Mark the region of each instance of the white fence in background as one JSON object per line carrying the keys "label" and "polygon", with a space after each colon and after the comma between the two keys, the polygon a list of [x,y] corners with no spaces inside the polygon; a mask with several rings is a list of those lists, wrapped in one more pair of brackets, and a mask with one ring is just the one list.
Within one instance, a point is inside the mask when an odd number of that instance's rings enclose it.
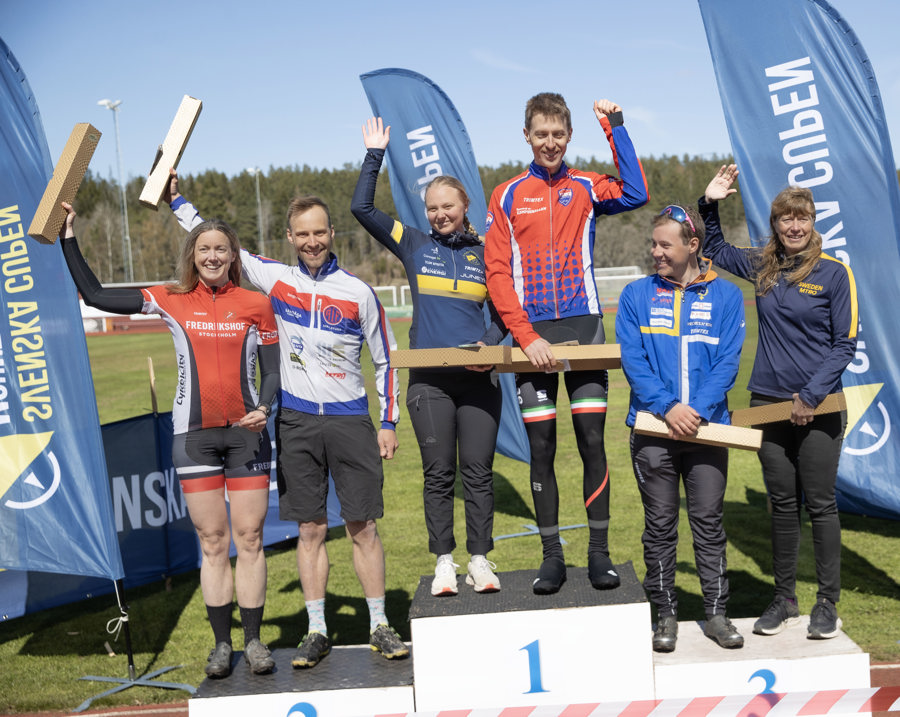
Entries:
{"label": "white fence in background", "polygon": [[[596,268],[594,274],[601,303],[609,305],[617,303],[618,297],[625,285],[646,275],[637,266]],[[374,286],[374,290],[379,294],[383,304],[392,307],[406,307],[410,298],[410,288],[408,284],[399,286],[395,285]],[[390,293],[390,301],[386,301],[384,295]]]}

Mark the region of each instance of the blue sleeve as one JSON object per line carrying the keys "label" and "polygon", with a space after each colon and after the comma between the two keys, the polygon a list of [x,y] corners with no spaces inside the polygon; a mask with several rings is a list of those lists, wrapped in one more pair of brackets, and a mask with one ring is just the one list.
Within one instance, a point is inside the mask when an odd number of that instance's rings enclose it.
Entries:
{"label": "blue sleeve", "polygon": [[[733,285],[720,278],[715,278],[714,283],[723,283],[718,288],[727,290],[719,292],[725,304],[718,330],[719,343],[716,350],[714,362],[709,366],[701,386],[691,388],[691,406],[705,420],[709,421],[715,414],[717,409],[726,401],[727,393],[734,385],[739,369],[740,357],[745,335],[745,319],[742,293]],[[728,423],[726,413],[724,423]]]}
{"label": "blue sleeve", "polygon": [[641,280],[627,285],[620,296],[616,320],[616,339],[620,345],[622,368],[633,393],[640,404],[648,407],[650,411],[660,417],[664,417],[667,408],[678,401],[678,397],[667,388],[659,375],[644,345],[644,337],[651,335],[641,333],[641,324],[638,304],[640,291],[637,287]]}
{"label": "blue sleeve", "polygon": [[[831,350],[822,364],[799,393],[800,398],[808,405],[817,407],[836,386],[840,386],[840,377],[855,355],[857,342],[858,311],[855,281],[850,267],[839,262],[835,262],[836,268],[830,289],[831,331]],[[828,257],[819,261],[831,261]]]}
{"label": "blue sleeve", "polygon": [[600,121],[601,125],[606,133],[613,155],[614,162],[620,178],[616,180],[606,175],[595,175],[594,190],[598,214],[612,215],[635,209],[645,205],[649,200],[649,191],[642,167],[627,131],[622,123],[622,115],[619,111]]}
{"label": "blue sleeve", "polygon": [[351,212],[367,232],[394,254],[400,257],[398,244],[402,235],[402,225],[385,213],[375,208],[374,202],[377,180],[385,152],[383,149],[369,149],[364,160],[351,202]]}
{"label": "blue sleeve", "polygon": [[698,203],[698,210],[704,221],[706,233],[701,254],[711,260],[713,264],[741,278],[752,281],[755,277],[749,249],[735,247],[726,242],[722,232],[718,209],[718,202],[707,203],[702,196]]}

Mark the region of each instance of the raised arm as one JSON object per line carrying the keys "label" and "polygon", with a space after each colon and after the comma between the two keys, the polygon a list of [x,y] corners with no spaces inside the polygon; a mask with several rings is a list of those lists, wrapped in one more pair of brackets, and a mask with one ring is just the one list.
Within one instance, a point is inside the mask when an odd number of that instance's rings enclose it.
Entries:
{"label": "raised arm", "polygon": [[373,117],[368,120],[362,129],[364,141],[367,151],[360,173],[351,203],[351,212],[368,233],[380,243],[398,256],[398,244],[403,236],[403,225],[375,207],[374,203],[377,181],[390,135],[390,127],[384,127],[382,119]]}
{"label": "raised arm", "polygon": [[65,225],[60,235],[62,250],[69,270],[78,289],[87,305],[102,310],[127,315],[141,312],[145,300],[140,289],[104,288],[88,265],[82,254],[75,238],[74,225],[76,214],[71,204],[61,203],[67,213]]}
{"label": "raised arm", "polygon": [[642,167],[630,138],[624,126],[624,119],[621,107],[609,99],[595,100],[593,107],[594,112],[609,141],[615,165],[619,174],[619,179],[612,179],[606,175],[600,175],[600,180],[595,183],[594,187],[599,213],[611,215],[638,208],[649,202],[649,191]]}
{"label": "raised arm", "polygon": [[723,165],[709,183],[703,196],[698,201],[698,210],[704,221],[706,234],[701,255],[711,260],[713,264],[737,276],[752,281],[756,274],[751,260],[751,249],[734,247],[725,240],[722,230],[718,209],[718,201],[725,199],[738,191],[731,187],[739,174],[736,165]]}

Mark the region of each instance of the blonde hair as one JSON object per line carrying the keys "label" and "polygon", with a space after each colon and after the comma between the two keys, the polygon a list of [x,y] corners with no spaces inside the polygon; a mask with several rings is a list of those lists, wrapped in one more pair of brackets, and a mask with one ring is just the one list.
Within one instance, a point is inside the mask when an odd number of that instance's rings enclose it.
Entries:
{"label": "blonde hair", "polygon": [[176,271],[177,277],[176,282],[166,287],[168,292],[174,294],[184,294],[193,291],[199,282],[199,273],[196,267],[194,256],[195,247],[198,239],[203,233],[211,231],[219,231],[227,237],[231,249],[235,257],[229,268],[228,274],[229,280],[234,286],[239,286],[240,282],[242,267],[240,256],[240,244],[235,231],[229,224],[219,219],[210,219],[199,224],[192,229],[185,242],[178,260]]}
{"label": "blonde hair", "polygon": [[788,256],[777,231],[777,224],[781,217],[792,217],[809,218],[814,224],[816,213],[812,192],[808,188],[796,187],[788,187],[780,192],[772,202],[769,221],[770,229],[769,243],[755,256],[756,272],[756,293],[760,296],[766,295],[775,285],[783,273],[789,284],[797,284],[807,278],[819,261],[822,249],[822,238],[813,225],[809,242],[805,248],[796,254]]}
{"label": "blonde hair", "polygon": [[[470,202],[468,195],[462,183],[458,178],[448,175],[439,175],[429,182],[425,191],[425,196],[427,196],[428,190],[433,186],[445,186],[456,190],[460,195],[465,205],[468,206]],[[482,242],[482,239],[468,218],[467,214],[464,214],[463,228],[466,233],[471,235]]]}

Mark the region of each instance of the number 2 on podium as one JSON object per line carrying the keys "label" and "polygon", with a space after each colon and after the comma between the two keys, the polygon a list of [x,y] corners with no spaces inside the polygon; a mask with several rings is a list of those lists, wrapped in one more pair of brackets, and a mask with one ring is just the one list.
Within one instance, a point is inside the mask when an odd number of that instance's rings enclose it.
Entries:
{"label": "number 2 on podium", "polygon": [[539,640],[536,640],[531,643],[519,649],[526,651],[528,656],[528,661],[530,688],[524,694],[547,692],[542,686],[540,656]]}

